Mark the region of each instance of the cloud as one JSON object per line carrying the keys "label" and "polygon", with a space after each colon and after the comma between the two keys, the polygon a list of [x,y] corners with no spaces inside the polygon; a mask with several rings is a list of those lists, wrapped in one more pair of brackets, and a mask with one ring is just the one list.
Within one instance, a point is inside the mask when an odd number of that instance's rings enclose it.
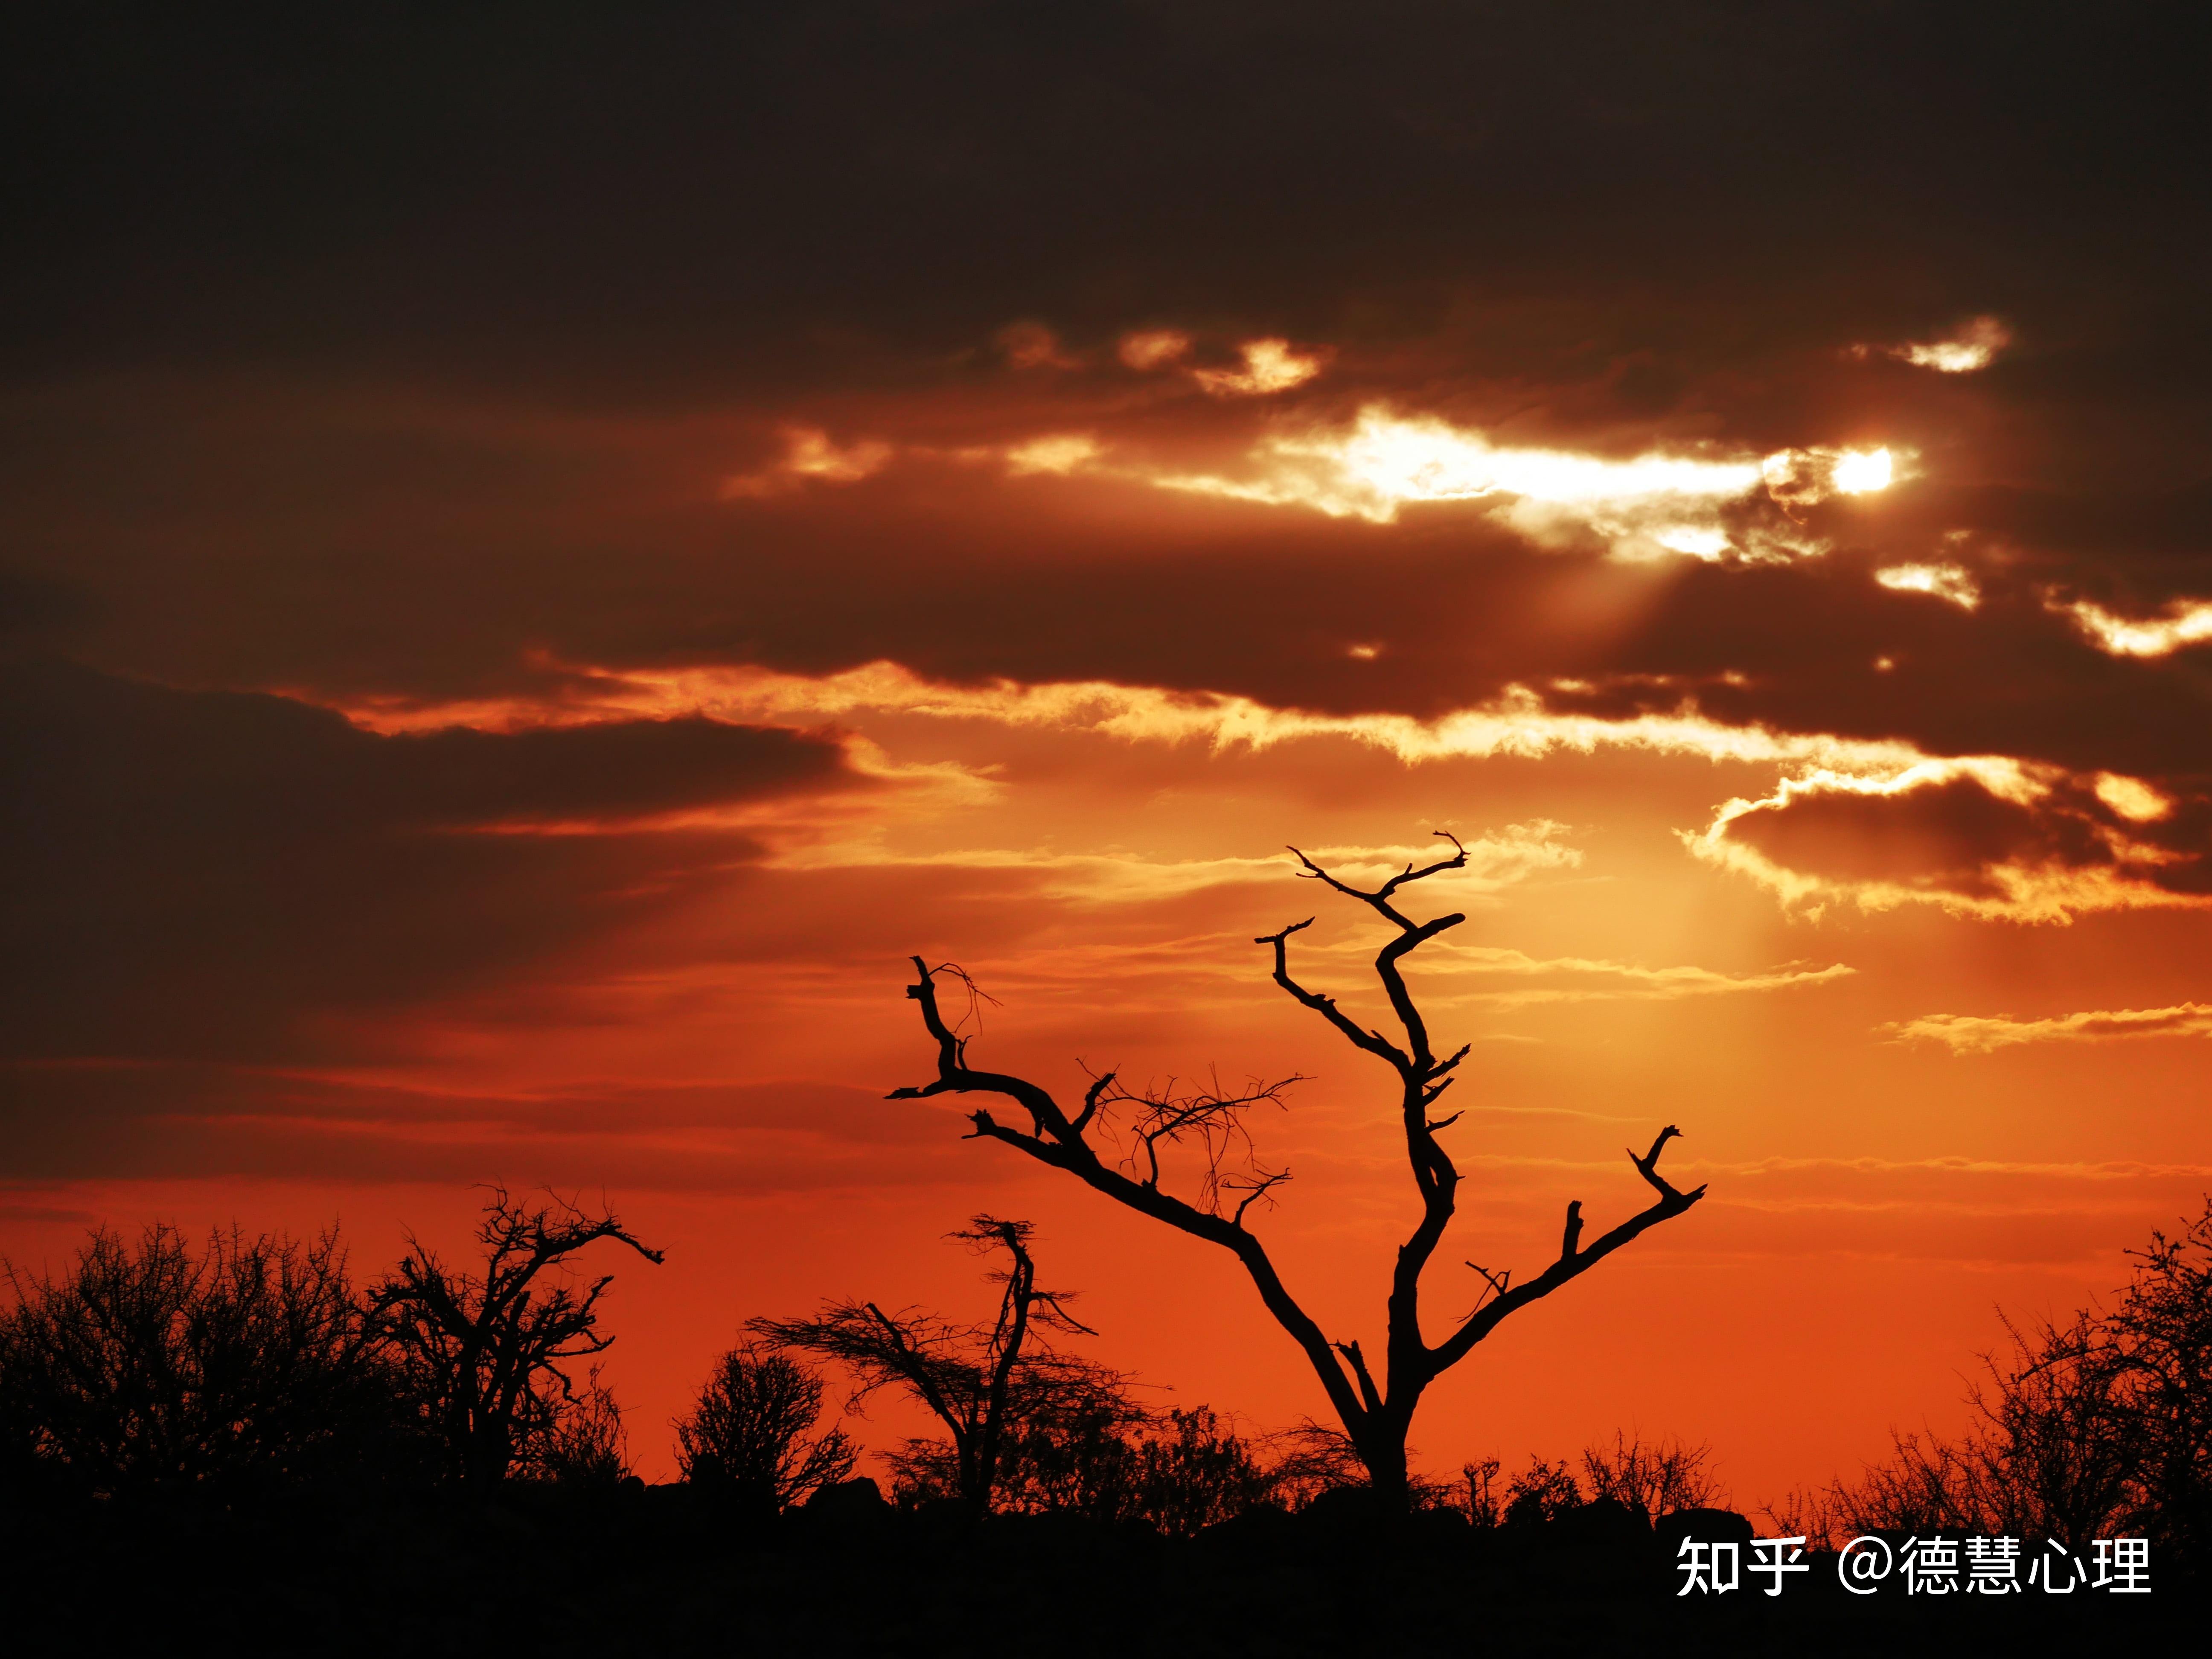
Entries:
{"label": "cloud", "polygon": [[2186,647],[2212,641],[2212,600],[2175,599],[2168,604],[2163,617],[2148,621],[2129,620],[2086,599],[2061,600],[2054,596],[2047,601],[2051,609],[2072,618],[2083,635],[2105,653],[2118,657],[2160,658]]}
{"label": "cloud", "polygon": [[1011,324],[999,331],[995,340],[1009,365],[1018,371],[1047,368],[1070,369],[1081,367],[1080,359],[1066,353],[1056,333],[1042,324],[1030,319]]}
{"label": "cloud", "polygon": [[725,499],[768,496],[800,487],[809,481],[836,484],[853,484],[878,473],[894,457],[893,447],[881,441],[864,440],[841,448],[820,428],[793,425],[784,428],[785,454],[763,470],[726,478],[720,489]]}
{"label": "cloud", "polygon": [[1925,903],[1967,919],[2063,924],[2082,914],[2109,910],[2212,908],[2201,827],[2195,820],[2162,842],[2144,839],[2140,809],[2156,794],[2139,781],[2078,777],[2056,768],[1996,757],[1924,760],[1898,770],[1850,773],[1816,767],[1781,781],[1768,797],[1728,801],[1705,830],[1681,837],[1695,856],[1759,882],[1788,905],[1814,912],[1840,900],[1871,912]]}
{"label": "cloud", "polygon": [[179,691],[58,665],[0,667],[0,770],[40,784],[0,817],[0,852],[16,893],[0,930],[10,991],[0,1002],[0,1054],[46,1056],[281,1052],[310,1015],[422,1000],[546,966],[565,949],[662,908],[760,859],[766,848],[742,829],[655,827],[869,787],[835,737],[690,717],[496,732],[462,728],[387,738],[355,727],[333,712],[271,696]]}
{"label": "cloud", "polygon": [[538,1088],[446,1087],[356,1072],[172,1062],[0,1067],[11,1085],[0,1109],[0,1177],[21,1182],[238,1176],[466,1183],[496,1176],[515,1184],[762,1194],[862,1186],[878,1188],[957,1180],[972,1173],[950,1110],[884,1102],[879,1091],[807,1079],[661,1082],[592,1077]]}
{"label": "cloud", "polygon": [[1732,975],[1692,965],[1652,968],[1607,960],[1573,957],[1537,958],[1514,949],[1455,945],[1446,941],[1431,948],[1420,964],[1425,975],[1495,977],[1539,982],[1503,989],[1444,993],[1441,1003],[1478,1002],[1508,1007],[1604,1000],[1672,1001],[1699,997],[1767,993],[1833,983],[1857,971],[1843,963],[1820,968],[1791,963],[1762,974]]}
{"label": "cloud", "polygon": [[1650,453],[1625,459],[1565,449],[1506,446],[1432,416],[1398,413],[1377,403],[1363,408],[1350,426],[1272,434],[1253,449],[1242,474],[1128,469],[1162,488],[1393,524],[1407,505],[1494,500],[1514,530],[1542,545],[1585,535],[1602,538],[1617,557],[1650,558],[1677,553],[1710,561],[1730,553],[1751,559],[1787,559],[1824,549],[1790,514],[1835,496],[1877,493],[1893,482],[1893,459],[1890,449],[1803,448],[1759,455]]}
{"label": "cloud", "polygon": [[1896,592],[1923,593],[1943,600],[1969,612],[1980,605],[1981,593],[1972,574],[1962,567],[1951,562],[1915,563],[1883,567],[1875,572],[1875,580],[1883,587]]}
{"label": "cloud", "polygon": [[1123,364],[1139,372],[1149,372],[1168,366],[1188,356],[1194,343],[1188,335],[1173,328],[1132,331],[1121,337],[1115,353]]}
{"label": "cloud", "polygon": [[[1261,750],[1291,743],[1347,739],[1408,763],[1621,749],[1774,767],[1785,772],[1768,795],[1727,799],[1702,830],[1681,832],[1682,843],[1700,860],[1753,879],[1792,908],[1815,914],[1838,900],[1871,912],[1924,903],[1972,920],[2058,923],[2100,910],[2211,907],[2201,802],[2186,811],[2144,780],[1998,756],[1931,757],[1908,744],[1722,724],[1685,702],[1677,713],[1612,718],[1560,712],[1518,686],[1492,704],[1424,720],[1387,715],[1331,716],[1269,708],[1245,699],[1100,684],[957,686],[929,683],[892,664],[808,678],[738,669],[577,676],[578,701],[469,710],[448,706],[357,710],[357,717],[392,731],[461,718],[553,722],[706,711],[720,720],[808,723],[878,713],[1097,733],[1127,740]],[[1035,854],[992,852],[964,855],[981,865],[1030,866]],[[834,840],[799,857],[840,860],[859,856]],[[1080,857],[1061,864],[1064,882],[1096,866]],[[1135,881],[1134,868],[1116,872],[1113,883]],[[1236,861],[1189,867],[1228,871]]]}
{"label": "cloud", "polygon": [[1102,453],[1097,441],[1087,434],[1061,434],[1035,438],[1008,447],[1006,453],[1006,465],[1010,476],[1055,475],[1064,476],[1086,466]]}
{"label": "cloud", "polygon": [[[1299,868],[1291,854],[1168,860],[1128,855],[1059,853],[1045,849],[976,848],[902,854],[887,849],[878,832],[811,842],[770,856],[772,867],[795,870],[915,867],[1019,872],[1034,879],[1038,893],[1060,901],[1092,903],[1149,902],[1232,883],[1278,882]],[[1452,902],[1475,902],[1540,871],[1571,869],[1581,863],[1581,853],[1556,841],[1564,826],[1539,821],[1463,841],[1468,866],[1424,883],[1425,891],[1449,896]],[[1433,861],[1437,847],[1327,847],[1306,848],[1310,854],[1347,882],[1378,884],[1412,863]]]}
{"label": "cloud", "polygon": [[1929,759],[1911,744],[1734,725],[1704,715],[1687,702],[1674,712],[1617,718],[1559,711],[1528,687],[1512,686],[1495,702],[1425,719],[1395,714],[1331,714],[1270,706],[1249,697],[1101,682],[956,684],[930,679],[889,661],[816,677],[750,667],[607,670],[570,668],[553,696],[452,702],[380,698],[339,705],[364,728],[393,734],[463,724],[503,731],[696,713],[726,721],[817,723],[874,713],[1099,733],[1133,741],[1204,744],[1220,751],[1329,738],[1349,740],[1413,763],[1618,748],[1748,763],[1802,763],[1897,773]]}
{"label": "cloud", "polygon": [[1984,315],[1972,318],[1948,336],[1930,341],[1875,347],[1862,345],[1852,348],[1858,356],[1877,354],[1946,374],[1975,373],[1988,367],[2013,340],[2012,331],[1996,317]]}
{"label": "cloud", "polygon": [[1212,396],[1228,398],[1267,396],[1293,389],[1319,376],[1325,364],[1325,354],[1295,350],[1285,338],[1261,338],[1244,342],[1239,348],[1243,367],[1235,371],[1199,368],[1191,372],[1199,386]]}
{"label": "cloud", "polygon": [[1954,1054],[1988,1053],[2022,1044],[2053,1042],[2095,1042],[2163,1036],[2212,1036],[2212,1005],[2187,1002],[2167,1007],[2145,1010],[2089,1011],[2033,1020],[1936,1013],[1876,1028],[1896,1042],[1928,1041],[1947,1044]]}

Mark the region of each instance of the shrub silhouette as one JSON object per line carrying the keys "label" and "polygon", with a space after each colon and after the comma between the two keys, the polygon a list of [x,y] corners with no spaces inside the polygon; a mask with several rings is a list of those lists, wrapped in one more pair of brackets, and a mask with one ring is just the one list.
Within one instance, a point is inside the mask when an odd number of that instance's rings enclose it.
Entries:
{"label": "shrub silhouette", "polygon": [[217,1232],[196,1253],[174,1227],[156,1223],[131,1244],[105,1227],[94,1231],[62,1273],[33,1278],[9,1263],[5,1275],[15,1304],[0,1316],[0,1415],[14,1480],[59,1491],[118,1497],[158,1489],[204,1489],[227,1500],[286,1482],[399,1471],[410,1464],[399,1377],[367,1329],[335,1231],[306,1243],[279,1236]]}
{"label": "shrub silhouette", "polygon": [[611,1488],[629,1474],[623,1412],[594,1366],[581,1389],[565,1401],[548,1427],[526,1446],[520,1472],[530,1476],[570,1486]]}
{"label": "shrub silhouette", "polygon": [[1589,1501],[1607,1499],[1619,1502],[1649,1522],[1678,1510],[1717,1507],[1726,1496],[1707,1468],[1712,1450],[1706,1443],[1689,1444],[1672,1437],[1646,1444],[1639,1437],[1616,1432],[1611,1447],[1596,1443],[1582,1453],[1582,1483]]}
{"label": "shrub silhouette", "polygon": [[1968,1392],[1974,1421],[1958,1437],[1893,1431],[1892,1456],[1793,1504],[1799,1524],[1840,1533],[1937,1528],[2056,1539],[2078,1549],[2096,1535],[2147,1535],[2185,1569],[2202,1572],[2212,1553],[2212,1200],[2203,1215],[2172,1237],[2155,1231],[2114,1304],[2023,1327],[2008,1320],[2009,1352],[1984,1356],[1988,1377]]}
{"label": "shrub silhouette", "polygon": [[721,1356],[690,1415],[675,1422],[678,1465],[684,1479],[696,1486],[723,1490],[755,1512],[769,1514],[804,1502],[816,1492],[850,1477],[858,1449],[840,1427],[813,1434],[823,1407],[824,1385],[818,1373],[769,1345],[757,1340],[740,1345]]}

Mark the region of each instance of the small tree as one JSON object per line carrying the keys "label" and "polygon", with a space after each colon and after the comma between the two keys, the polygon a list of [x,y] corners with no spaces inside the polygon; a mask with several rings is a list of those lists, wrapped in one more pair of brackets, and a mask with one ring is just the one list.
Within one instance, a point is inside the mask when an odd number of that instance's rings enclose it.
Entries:
{"label": "small tree", "polygon": [[[1429,1386],[1512,1314],[1554,1291],[1656,1224],[1685,1213],[1705,1191],[1680,1192],[1657,1170],[1662,1149],[1681,1132],[1669,1124],[1631,1164],[1658,1196],[1650,1206],[1586,1244],[1580,1200],[1567,1205],[1559,1255],[1545,1269],[1519,1283],[1469,1263],[1483,1283],[1475,1305],[1433,1344],[1423,1334],[1420,1282],[1455,1213],[1460,1173],[1438,1138],[1461,1115],[1429,1115],[1470,1047],[1441,1058],[1402,977],[1401,963],[1414,950],[1466,920],[1457,913],[1417,923],[1399,909],[1395,896],[1406,886],[1466,866],[1465,848],[1439,831],[1455,853],[1418,870],[1411,863],[1372,893],[1347,885],[1296,850],[1302,874],[1368,908],[1395,931],[1378,952],[1374,967],[1403,1039],[1396,1042],[1346,1015],[1334,998],[1306,989],[1289,972],[1289,941],[1312,917],[1255,941],[1272,948],[1274,983],[1393,1074],[1395,1107],[1420,1215],[1398,1250],[1387,1294],[1384,1364],[1379,1377],[1358,1340],[1332,1342],[1291,1292],[1245,1217],[1289,1177],[1252,1159],[1244,1117],[1256,1105],[1279,1103],[1291,1079],[1257,1083],[1243,1092],[1120,1090],[1113,1072],[1093,1079],[1079,1109],[1071,1114],[1043,1087],[1019,1077],[970,1067],[967,1040],[945,1022],[937,998],[940,975],[972,986],[962,971],[912,958],[918,978],[908,989],[938,1050],[936,1079],[892,1091],[890,1099],[982,1092],[1011,1099],[1029,1120],[1026,1129],[1000,1123],[988,1109],[972,1112],[973,1137],[997,1140],[1070,1176],[1125,1206],[1231,1251],[1248,1273],[1266,1309],[1304,1353],[1384,1504],[1402,1510],[1411,1501],[1406,1442],[1418,1403]],[[1178,1147],[1196,1154],[1200,1167],[1193,1199],[1174,1196],[1164,1186],[1163,1154]],[[1134,1145],[1127,1158],[1109,1163],[1090,1136],[1120,1114]]]}
{"label": "small tree", "polygon": [[721,1355],[690,1415],[676,1422],[678,1467],[684,1480],[699,1486],[726,1491],[747,1508],[769,1515],[803,1502],[819,1489],[849,1478],[858,1449],[840,1427],[812,1434],[823,1407],[824,1387],[819,1374],[766,1344],[754,1340]]}
{"label": "small tree", "polygon": [[218,1231],[196,1253],[172,1225],[148,1226],[134,1247],[105,1227],[94,1231],[62,1275],[33,1278],[8,1263],[4,1275],[15,1304],[0,1314],[0,1418],[14,1479],[112,1496],[158,1488],[206,1488],[225,1496],[301,1480],[392,1468],[399,1432],[391,1373],[369,1341],[334,1231],[312,1242]]}
{"label": "small tree", "polygon": [[[884,1387],[896,1386],[919,1401],[946,1430],[953,1492],[981,1510],[991,1507],[1009,1443],[1021,1428],[1119,1381],[1117,1375],[1050,1347],[1049,1334],[1094,1334],[1065,1310],[1068,1294],[1040,1289],[1030,1247],[1031,1224],[978,1214],[969,1227],[950,1235],[980,1252],[1004,1250],[1010,1261],[986,1277],[1003,1287],[997,1318],[990,1327],[955,1323],[915,1309],[889,1315],[873,1302],[835,1301],[812,1320],[753,1319],[748,1328],[775,1343],[821,1355],[847,1366],[856,1380],[855,1403]],[[930,1461],[927,1447],[909,1449],[918,1471]]]}
{"label": "small tree", "polygon": [[485,1254],[480,1275],[451,1270],[416,1240],[408,1255],[372,1293],[369,1310],[375,1331],[404,1371],[410,1395],[443,1447],[448,1476],[475,1486],[501,1481],[577,1403],[576,1390],[562,1364],[605,1352],[613,1339],[598,1333],[598,1303],[612,1278],[605,1274],[582,1289],[567,1282],[544,1288],[539,1277],[602,1238],[623,1243],[657,1265],[665,1258],[632,1237],[611,1213],[593,1217],[563,1201],[529,1208],[494,1187],[476,1235]]}

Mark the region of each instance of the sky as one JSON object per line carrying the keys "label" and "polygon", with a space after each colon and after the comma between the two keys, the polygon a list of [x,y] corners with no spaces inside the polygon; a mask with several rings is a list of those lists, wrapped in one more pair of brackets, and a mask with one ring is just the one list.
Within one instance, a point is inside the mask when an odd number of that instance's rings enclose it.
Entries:
{"label": "sky", "polygon": [[[642,1473],[668,1474],[667,1424],[744,1320],[846,1295],[981,1315],[981,1263],[943,1237],[980,1210],[1032,1219],[1044,1273],[1160,1403],[1206,1401],[1272,1429],[1327,1407],[1230,1258],[974,1139],[953,1104],[883,1098],[933,1074],[908,957],[969,973],[974,1060],[1079,1097],[1088,1068],[1162,1085],[1304,1078],[1250,1125],[1261,1160],[1294,1176],[1253,1224],[1330,1337],[1378,1347],[1388,1262],[1417,1214],[1385,1072],[1271,985],[1261,936],[1313,915],[1291,951],[1302,979],[1379,1019],[1374,917],[1299,876],[1288,847],[1363,884],[1462,839],[1467,866],[1407,890],[1415,912],[1468,918],[1412,959],[1412,985],[1439,1038],[1469,1044],[1446,1143],[1468,1179],[1425,1304],[1437,1337],[1492,1270],[1547,1263],[1571,1198],[1601,1229],[1643,1206],[1624,1147],[1679,1124],[1667,1167],[1707,1199],[1503,1328],[1432,1390],[1413,1434],[1423,1467],[1566,1453],[1620,1429],[1707,1441],[1740,1503],[1853,1471],[1899,1427],[1946,1426],[2002,1322],[2082,1306],[2212,1188],[2203,1087],[2212,1029],[2212,428],[2203,100],[2172,9],[2114,4],[2040,24],[1997,5],[970,4],[60,10],[32,22],[4,68],[9,256],[0,265],[0,856],[1,1251],[37,1271],[100,1224],[343,1230],[364,1273],[419,1237],[459,1249],[484,1181],[609,1203],[668,1261],[611,1260],[609,1367]],[[914,1426],[872,1406],[873,1444]]]}

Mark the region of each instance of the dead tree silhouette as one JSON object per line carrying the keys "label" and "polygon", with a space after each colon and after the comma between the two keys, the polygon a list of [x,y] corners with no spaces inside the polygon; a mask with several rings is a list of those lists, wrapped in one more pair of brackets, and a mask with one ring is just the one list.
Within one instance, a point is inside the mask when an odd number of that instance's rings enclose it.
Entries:
{"label": "dead tree silhouette", "polygon": [[812,1320],[752,1319],[747,1328],[774,1342],[837,1360],[857,1379],[856,1401],[889,1384],[909,1391],[943,1425],[953,1448],[958,1495],[979,1510],[988,1509],[1009,1438],[1022,1424],[1065,1406],[1072,1397],[1115,1388],[1121,1376],[1048,1347],[1040,1333],[1095,1334],[1062,1306],[1070,1294],[1039,1289],[1030,1244],[1032,1224],[982,1214],[952,1236],[981,1251],[1003,1248],[1011,1263],[988,1278],[1004,1287],[996,1321],[990,1328],[958,1325],[912,1309],[889,1315],[873,1302],[832,1301]]}
{"label": "dead tree silhouette", "polygon": [[597,1333],[597,1306],[612,1276],[604,1275],[580,1290],[568,1284],[538,1289],[538,1276],[599,1239],[614,1239],[658,1265],[664,1255],[636,1240],[611,1213],[592,1217],[570,1202],[526,1206],[495,1186],[476,1235],[486,1255],[481,1276],[450,1270],[419,1241],[368,1298],[372,1326],[406,1372],[409,1389],[446,1449],[448,1475],[472,1486],[501,1481],[531,1441],[553,1427],[577,1397],[562,1362],[601,1353],[614,1339]]}
{"label": "dead tree silhouette", "polygon": [[[1073,1176],[1120,1204],[1232,1252],[1247,1271],[1268,1311],[1305,1354],[1367,1470],[1380,1505],[1395,1511],[1408,1505],[1407,1436],[1423,1392],[1513,1313],[1550,1294],[1654,1225],[1686,1212],[1706,1190],[1680,1191],[1658,1172],[1661,1153],[1679,1128],[1662,1127],[1644,1154],[1627,1153],[1639,1176],[1659,1194],[1649,1206],[1586,1245],[1580,1200],[1568,1203],[1559,1256],[1522,1284],[1469,1262],[1485,1286],[1474,1306],[1439,1343],[1424,1337],[1419,1310],[1421,1280],[1454,1214],[1460,1174],[1437,1137],[1461,1115],[1429,1116],[1470,1048],[1439,1059],[1400,968],[1408,954],[1467,919],[1456,913],[1416,923],[1393,902],[1401,888],[1466,865],[1465,848],[1442,830],[1455,854],[1418,869],[1412,863],[1371,893],[1339,880],[1293,847],[1303,875],[1368,907],[1397,931],[1377,954],[1374,967],[1404,1037],[1400,1042],[1354,1022],[1331,997],[1305,988],[1289,972],[1288,939],[1313,923],[1311,917],[1254,941],[1273,948],[1273,981],[1354,1046],[1389,1066],[1396,1083],[1407,1159],[1421,1207],[1420,1218],[1398,1251],[1387,1297],[1386,1363],[1379,1380],[1358,1340],[1331,1341],[1285,1286],[1262,1243],[1244,1224],[1248,1211],[1289,1177],[1250,1163],[1248,1174],[1224,1170],[1231,1152],[1250,1145],[1243,1118],[1253,1105],[1278,1100],[1295,1077],[1236,1095],[1121,1091],[1112,1072],[1094,1079],[1073,1116],[1043,1087],[1019,1077],[969,1067],[967,1040],[946,1023],[936,994],[940,974],[972,984],[960,969],[913,958],[918,978],[908,988],[939,1049],[936,1080],[893,1091],[888,1098],[921,1098],[948,1093],[993,1093],[1013,1101],[1030,1119],[1028,1130],[1003,1126],[983,1109],[971,1113],[972,1137],[998,1140]],[[1158,1152],[1176,1144],[1196,1148],[1206,1165],[1194,1203],[1162,1190]],[[1087,1135],[1119,1108],[1129,1108],[1136,1151],[1122,1168],[1105,1161]]]}

